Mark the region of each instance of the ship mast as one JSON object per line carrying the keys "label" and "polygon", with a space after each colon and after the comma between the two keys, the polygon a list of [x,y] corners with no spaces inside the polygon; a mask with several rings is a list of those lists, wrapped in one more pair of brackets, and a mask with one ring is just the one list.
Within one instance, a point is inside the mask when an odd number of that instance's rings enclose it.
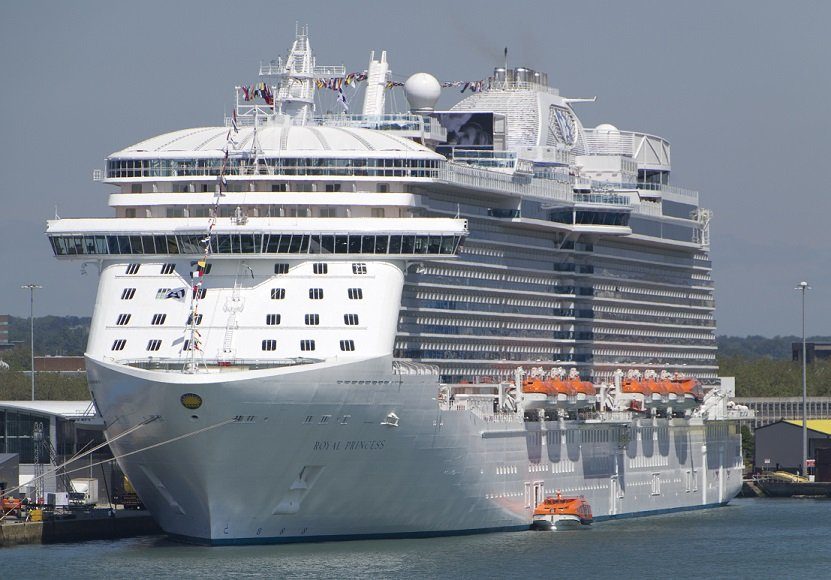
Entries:
{"label": "ship mast", "polygon": [[279,57],[267,64],[261,64],[259,74],[264,83],[272,83],[277,87],[274,104],[275,115],[287,117],[296,125],[305,125],[312,120],[315,108],[314,101],[315,81],[319,79],[334,78],[342,78],[345,74],[345,66],[317,66],[308,38],[308,25],[298,25],[296,27],[296,37],[286,59]]}

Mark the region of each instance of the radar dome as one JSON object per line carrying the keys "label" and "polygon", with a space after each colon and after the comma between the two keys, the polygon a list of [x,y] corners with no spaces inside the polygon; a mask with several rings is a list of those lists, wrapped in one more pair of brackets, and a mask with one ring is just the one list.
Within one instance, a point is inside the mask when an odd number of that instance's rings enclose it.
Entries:
{"label": "radar dome", "polygon": [[427,73],[416,73],[409,77],[404,84],[404,89],[406,97],[412,110],[417,111],[432,111],[440,96],[441,91],[441,87],[437,79],[433,76]]}
{"label": "radar dome", "polygon": [[621,137],[620,132],[614,125],[604,123],[599,125],[593,130],[596,137],[596,144],[604,150],[607,154],[620,152],[619,151]]}

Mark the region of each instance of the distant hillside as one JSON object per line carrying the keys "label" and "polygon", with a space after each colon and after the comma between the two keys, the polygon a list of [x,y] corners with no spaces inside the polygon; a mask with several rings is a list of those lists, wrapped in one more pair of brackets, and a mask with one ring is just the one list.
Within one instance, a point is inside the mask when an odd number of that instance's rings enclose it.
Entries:
{"label": "distant hillside", "polygon": [[[717,337],[718,348],[720,357],[738,357],[750,359],[766,358],[788,360],[792,360],[792,343],[801,341],[801,337],[795,336],[778,336],[771,338],[755,335],[743,337],[721,335]],[[831,341],[829,337],[809,337],[806,341]]]}
{"label": "distant hillside", "polygon": [[[36,355],[83,355],[86,347],[91,321],[91,317],[79,317],[69,316],[65,317],[51,316],[34,318],[35,350]],[[30,322],[28,318],[10,317],[9,334],[9,340],[13,342],[20,342],[28,353],[29,347]]]}

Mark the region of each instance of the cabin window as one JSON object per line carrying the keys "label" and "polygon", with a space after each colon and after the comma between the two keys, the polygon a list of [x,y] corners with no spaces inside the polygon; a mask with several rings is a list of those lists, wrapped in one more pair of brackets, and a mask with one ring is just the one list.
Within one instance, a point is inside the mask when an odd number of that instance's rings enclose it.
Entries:
{"label": "cabin window", "polygon": [[352,340],[340,340],[340,350],[343,351],[354,351],[355,349],[354,341]]}
{"label": "cabin window", "polygon": [[285,299],[285,289],[283,288],[272,288],[271,291],[271,299],[276,300],[280,300]]}
{"label": "cabin window", "polygon": [[318,262],[313,264],[313,273],[319,275],[328,274],[328,263],[322,263]]}
{"label": "cabin window", "polygon": [[172,274],[175,272],[176,264],[174,263],[165,263],[167,264],[163,264],[161,270],[161,274]]}
{"label": "cabin window", "polygon": [[[198,325],[197,326],[201,324],[203,318],[203,314],[197,314],[195,320],[195,325]],[[188,315],[187,323],[185,323],[189,326],[193,324],[194,322],[193,314]]]}
{"label": "cabin window", "polygon": [[166,317],[168,315],[161,313],[163,314],[154,314],[152,318],[151,323],[153,325],[162,325],[165,323]]}
{"label": "cabin window", "polygon": [[279,314],[268,314],[266,317],[266,324],[269,325],[280,325],[281,321],[281,315]]}
{"label": "cabin window", "polygon": [[276,263],[274,266],[274,273],[280,275],[284,274],[288,274],[289,270],[289,264],[287,263]]}
{"label": "cabin window", "polygon": [[125,288],[122,292],[121,299],[124,300],[130,300],[134,297],[136,290],[135,288]]}
{"label": "cabin window", "polygon": [[314,300],[318,300],[323,299],[324,294],[323,293],[323,289],[321,288],[310,288],[309,291],[309,298]]}
{"label": "cabin window", "polygon": [[123,326],[128,324],[131,318],[131,314],[120,314],[117,318],[116,325],[118,325]]}
{"label": "cabin window", "polygon": [[353,274],[362,275],[367,274],[367,268],[366,263],[353,263],[352,268]]}
{"label": "cabin window", "polygon": [[126,270],[126,274],[129,275],[133,275],[137,274],[140,268],[140,264],[136,263],[132,263],[127,266]]}
{"label": "cabin window", "polygon": [[116,339],[113,343],[111,349],[111,350],[116,351],[120,351],[124,349],[126,345],[126,339]]}
{"label": "cabin window", "polygon": [[359,300],[363,299],[363,295],[362,288],[348,288],[348,298],[351,300]]}
{"label": "cabin window", "polygon": [[306,339],[300,341],[301,351],[314,351],[316,347],[315,340]]}
{"label": "cabin window", "polygon": [[276,351],[277,341],[273,339],[264,339],[262,343],[261,347],[263,351]]}
{"label": "cabin window", "polygon": [[162,341],[159,339],[152,339],[148,341],[146,349],[148,351],[158,351],[160,348]]}
{"label": "cabin window", "polygon": [[306,314],[305,317],[305,324],[308,325],[319,325],[320,321],[319,316],[319,314]]}
{"label": "cabin window", "polygon": [[359,318],[358,314],[344,314],[344,323],[347,325],[358,325],[359,323]]}

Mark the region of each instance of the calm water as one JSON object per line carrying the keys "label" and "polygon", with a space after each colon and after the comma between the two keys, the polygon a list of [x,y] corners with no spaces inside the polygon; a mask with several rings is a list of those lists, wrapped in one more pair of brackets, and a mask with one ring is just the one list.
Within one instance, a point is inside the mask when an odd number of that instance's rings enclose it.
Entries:
{"label": "calm water", "polygon": [[355,577],[482,578],[563,577],[614,578],[831,578],[831,500],[783,499],[737,499],[728,507],[697,512],[599,523],[588,529],[564,532],[521,532],[435,539],[340,542],[320,544],[206,548],[177,544],[160,537],[42,546],[24,546],[1,549],[0,578],[191,578],[222,577],[351,578]]}

